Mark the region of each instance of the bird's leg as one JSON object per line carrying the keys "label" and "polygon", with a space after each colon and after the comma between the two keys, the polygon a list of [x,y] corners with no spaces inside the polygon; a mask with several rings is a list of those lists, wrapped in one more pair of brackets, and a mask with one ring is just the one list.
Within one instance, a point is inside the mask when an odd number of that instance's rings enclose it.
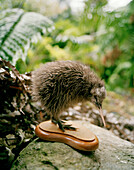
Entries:
{"label": "bird's leg", "polygon": [[54,125],[58,124],[58,121],[55,120],[53,116],[52,118],[52,123],[56,124]]}
{"label": "bird's leg", "polygon": [[65,122],[63,122],[59,120],[58,119],[58,124],[60,129],[64,132],[66,130],[76,130],[76,128],[71,126],[70,124],[68,125],[64,125]]}
{"label": "bird's leg", "polygon": [[59,120],[57,120],[53,117],[52,116],[52,121],[54,124],[58,124],[59,128],[64,132],[66,130],[62,127],[65,125],[62,124],[63,122]]}
{"label": "bird's leg", "polygon": [[64,132],[65,132],[65,131],[63,123],[59,120],[58,119],[58,124],[60,129]]}
{"label": "bird's leg", "polygon": [[66,130],[76,130],[76,128],[71,126],[72,125],[64,125],[65,122],[60,120],[55,120],[53,116],[52,118],[52,121],[54,124],[58,124],[59,127],[64,133],[66,128]]}

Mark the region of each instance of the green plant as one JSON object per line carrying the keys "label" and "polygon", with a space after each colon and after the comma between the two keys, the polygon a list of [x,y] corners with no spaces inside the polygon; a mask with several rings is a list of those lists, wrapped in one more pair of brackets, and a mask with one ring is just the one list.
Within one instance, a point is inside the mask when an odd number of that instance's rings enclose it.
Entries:
{"label": "green plant", "polygon": [[17,60],[21,58],[24,62],[25,61],[27,54],[27,52],[30,47],[31,43],[36,42],[38,42],[36,41],[42,37],[40,36],[45,34],[45,35],[53,29],[53,24],[51,20],[40,14],[33,12],[24,12],[24,10],[20,9],[6,9],[8,10],[3,10],[0,14],[0,57],[6,60],[10,61],[15,65],[17,61]]}

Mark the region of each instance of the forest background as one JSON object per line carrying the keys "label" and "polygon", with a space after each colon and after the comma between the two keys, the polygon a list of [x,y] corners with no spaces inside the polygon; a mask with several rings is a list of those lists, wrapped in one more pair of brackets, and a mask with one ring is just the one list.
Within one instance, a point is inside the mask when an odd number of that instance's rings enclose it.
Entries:
{"label": "forest background", "polygon": [[[134,90],[134,45],[134,11],[133,13],[134,5],[134,1],[122,1],[118,4],[111,1],[101,0],[85,0],[74,1],[64,0],[51,0],[47,1],[41,0],[0,0],[0,10],[3,11],[7,9],[12,9],[16,8],[23,9],[25,13],[30,11],[39,13],[47,17],[53,21],[53,28],[50,33],[43,35],[39,36],[35,36],[33,41],[31,42],[29,48],[23,46],[23,50],[22,54],[18,53],[15,62],[13,62],[15,57],[8,52],[8,60],[14,63],[17,69],[21,73],[29,72],[39,67],[41,63],[45,63],[49,61],[62,60],[77,60],[82,62],[90,66],[105,81],[107,90],[111,90],[123,94],[132,94],[133,96]],[[1,53],[2,58],[4,58]],[[0,17],[2,18],[2,14]],[[32,20],[28,22],[32,22]],[[13,50],[12,48],[11,54]],[[1,46],[2,49],[2,43]]]}
{"label": "forest background", "polygon": [[[32,102],[31,87],[31,72],[37,68],[43,63],[59,60],[76,60],[88,65],[105,81],[107,92],[107,96],[103,103],[103,112],[107,126],[107,129],[111,131],[116,135],[124,139],[134,143],[134,67],[134,1],[129,0],[56,0],[0,0],[0,113],[0,163],[4,169],[10,169],[14,160],[16,159],[20,152],[25,147],[36,138],[34,130],[38,123],[44,121],[45,113],[40,104]],[[63,113],[61,119],[72,120],[86,120],[96,125],[103,127],[102,121],[97,109],[89,103],[84,104],[80,103]]]}

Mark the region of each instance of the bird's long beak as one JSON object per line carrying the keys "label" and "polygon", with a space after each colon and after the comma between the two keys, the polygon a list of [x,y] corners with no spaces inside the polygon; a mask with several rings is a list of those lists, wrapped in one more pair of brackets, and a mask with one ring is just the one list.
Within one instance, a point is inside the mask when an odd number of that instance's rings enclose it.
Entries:
{"label": "bird's long beak", "polygon": [[105,128],[106,126],[106,125],[103,114],[102,109],[103,108],[99,107],[100,116],[101,116],[104,126]]}

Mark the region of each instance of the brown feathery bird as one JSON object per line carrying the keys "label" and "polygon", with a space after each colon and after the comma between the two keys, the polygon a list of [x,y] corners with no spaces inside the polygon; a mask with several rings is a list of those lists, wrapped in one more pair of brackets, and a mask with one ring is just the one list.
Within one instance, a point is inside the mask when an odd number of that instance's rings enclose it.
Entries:
{"label": "brown feathery bird", "polygon": [[[63,129],[70,129],[74,130],[76,129],[70,126],[72,125],[64,125],[64,122],[59,119],[61,113],[71,106],[78,103],[78,102],[89,101],[93,103],[97,108],[101,109],[102,107],[102,103],[106,95],[106,91],[105,89],[104,82],[87,66],[78,62],[72,61],[58,61],[54,62],[49,62],[43,65],[40,68],[33,72],[32,78],[32,82],[33,96],[36,101],[41,101],[42,104],[45,108],[47,112],[49,118],[51,118],[52,122],[59,125],[59,127],[62,131],[66,131]],[[101,111],[101,115],[104,125],[105,125],[104,119]]]}

